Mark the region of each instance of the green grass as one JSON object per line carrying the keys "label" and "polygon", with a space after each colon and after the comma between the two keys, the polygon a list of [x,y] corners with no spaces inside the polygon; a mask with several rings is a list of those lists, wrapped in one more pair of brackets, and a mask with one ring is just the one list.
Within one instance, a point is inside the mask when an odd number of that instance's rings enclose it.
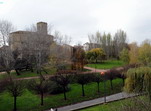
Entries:
{"label": "green grass", "polygon": [[123,66],[126,64],[122,61],[118,60],[107,60],[101,63],[94,64],[90,64],[86,65],[86,66],[98,69],[109,69]]}
{"label": "green grass", "polygon": [[[39,111],[48,109],[52,107],[57,107],[62,106],[79,102],[96,98],[101,97],[104,95],[103,83],[100,84],[100,90],[101,92],[99,96],[97,93],[97,84],[95,83],[90,83],[86,85],[85,86],[85,92],[86,96],[84,97],[80,96],[82,95],[81,89],[81,85],[77,84],[70,84],[71,91],[67,92],[67,98],[66,102],[63,98],[63,94],[51,95],[47,95],[44,100],[44,106],[40,106],[40,98],[39,96],[34,94],[27,90],[25,90],[23,95],[22,96],[17,98],[17,106],[19,111]],[[12,97],[8,94],[10,93],[4,92],[0,94],[0,111],[9,111],[13,109],[13,97]],[[114,90],[111,90],[110,86],[110,82],[108,80],[106,83],[106,91],[107,95],[110,95],[116,93],[121,92],[122,86],[122,80],[120,79],[114,79],[113,82]]]}
{"label": "green grass", "polygon": [[80,110],[77,111],[120,111],[120,108],[122,105],[130,102],[128,98],[127,100],[122,100],[118,101],[105,104],[95,106]]}
{"label": "green grass", "polygon": [[129,106],[134,107],[134,106],[136,107],[137,107],[137,108],[142,106],[140,105],[141,106],[135,106],[136,104],[133,102],[135,102],[134,99],[143,100],[145,100],[147,103],[147,97],[145,96],[138,96],[140,97],[135,97],[121,100],[109,103],[105,104],[101,104],[101,105],[94,106],[87,108],[79,110],[76,111],[121,111],[123,106]]}

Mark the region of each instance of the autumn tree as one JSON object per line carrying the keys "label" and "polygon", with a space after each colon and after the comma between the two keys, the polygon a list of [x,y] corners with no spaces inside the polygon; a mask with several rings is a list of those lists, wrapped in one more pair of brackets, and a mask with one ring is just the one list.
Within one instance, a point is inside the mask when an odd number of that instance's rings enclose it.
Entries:
{"label": "autumn tree", "polygon": [[85,52],[82,48],[81,46],[76,46],[74,47],[73,48],[72,59],[73,67],[72,65],[73,69],[74,69],[74,68],[78,70],[83,70],[84,65],[85,61]]}
{"label": "autumn tree", "polygon": [[101,48],[97,48],[93,49],[87,52],[87,59],[91,61],[92,60],[96,62],[94,63],[98,63],[98,60],[103,61],[101,60],[105,59],[105,53],[103,49]]}
{"label": "autumn tree", "polygon": [[128,64],[129,62],[129,50],[125,48],[123,48],[123,49],[120,53],[120,59],[124,62]]}
{"label": "autumn tree", "polygon": [[138,67],[140,68],[135,68],[129,69],[126,76],[127,76],[127,78],[125,82],[125,86],[124,87],[125,91],[130,92],[130,93],[133,92],[139,93],[146,92],[151,102],[151,68],[149,67]]}
{"label": "autumn tree", "polygon": [[130,47],[129,54],[129,62],[130,64],[134,64],[138,63],[138,54],[139,48],[137,44],[137,43],[134,42],[134,43],[129,44],[129,49]]}
{"label": "autumn tree", "polygon": [[138,58],[141,63],[147,64],[151,62],[151,45],[149,40],[147,40],[143,42],[140,47],[139,50],[138,54],[139,54]]}

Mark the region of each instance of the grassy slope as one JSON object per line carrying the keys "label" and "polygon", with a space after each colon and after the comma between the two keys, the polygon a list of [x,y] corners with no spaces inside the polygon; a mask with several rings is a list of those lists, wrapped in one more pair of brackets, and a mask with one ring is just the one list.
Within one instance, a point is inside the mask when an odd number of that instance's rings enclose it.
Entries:
{"label": "grassy slope", "polygon": [[[85,92],[86,96],[85,97],[81,97],[81,85],[75,84],[70,84],[71,89],[72,90],[67,93],[67,99],[69,100],[65,101],[63,99],[63,94],[54,95],[50,95],[46,97],[45,96],[44,102],[44,106],[41,107],[40,104],[40,97],[37,95],[32,94],[32,93],[27,90],[25,90],[23,95],[20,97],[18,97],[17,106],[19,110],[20,111],[31,111],[29,110],[35,111],[39,111],[53,107],[63,106],[64,105],[76,103],[82,101],[91,99],[95,98],[102,96],[103,96],[104,92],[103,91],[103,85],[101,82],[100,87],[101,92],[100,96],[97,93],[97,87],[96,83],[91,83],[86,85],[85,86]],[[9,111],[13,109],[13,97],[12,97],[6,92],[0,94],[0,111]],[[113,80],[114,89],[112,92],[110,89],[110,84],[108,80],[106,87],[107,85],[107,95],[120,92],[122,88],[122,80],[120,79],[115,79],[117,80]]]}
{"label": "grassy slope", "polygon": [[109,69],[122,66],[126,64],[122,61],[116,60],[108,60],[101,63],[95,64],[90,64],[86,65],[86,66],[98,69]]}
{"label": "grassy slope", "polygon": [[130,102],[129,100],[122,100],[118,101],[106,104],[99,105],[92,107],[80,110],[78,111],[120,111],[120,108],[122,105]]}
{"label": "grassy slope", "polygon": [[[132,108],[135,104],[133,99],[135,98],[128,98],[130,99],[126,99],[122,100],[109,103],[95,106],[83,109],[77,111],[121,111],[122,107],[125,106],[132,106]],[[147,97],[145,96],[138,96],[140,97],[135,97],[140,100],[144,100],[147,101]],[[134,107],[138,107],[140,106],[136,106]]]}

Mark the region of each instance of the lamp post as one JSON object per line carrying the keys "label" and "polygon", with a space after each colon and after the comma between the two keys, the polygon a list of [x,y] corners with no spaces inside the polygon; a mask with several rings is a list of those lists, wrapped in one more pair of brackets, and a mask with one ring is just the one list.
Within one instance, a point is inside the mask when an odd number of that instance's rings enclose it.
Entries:
{"label": "lamp post", "polygon": [[104,103],[106,103],[106,90],[105,77],[105,72],[101,72],[101,74],[104,78],[103,83],[104,81]]}

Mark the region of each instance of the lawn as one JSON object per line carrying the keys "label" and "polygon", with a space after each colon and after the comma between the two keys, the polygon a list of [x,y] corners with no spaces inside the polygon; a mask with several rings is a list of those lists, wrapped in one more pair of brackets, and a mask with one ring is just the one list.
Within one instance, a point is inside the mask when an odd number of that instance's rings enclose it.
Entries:
{"label": "lawn", "polygon": [[[28,71],[21,71],[23,72],[19,72],[22,74],[18,76],[16,73],[17,72],[11,72],[11,75],[16,78],[20,78],[31,77],[39,76],[39,74],[37,74],[35,70],[34,72]],[[44,75],[51,75],[55,73],[56,71],[54,68],[53,69],[49,70],[51,69],[46,69],[46,70],[48,74],[47,74],[43,72],[41,73]],[[6,74],[2,74],[1,76],[0,74],[0,79],[8,75]]]}
{"label": "lawn", "polygon": [[[147,103],[147,97],[145,96],[141,96],[137,97],[126,99],[113,102],[105,104],[103,104],[91,107],[79,110],[76,111],[121,111],[123,107],[124,106],[128,106],[132,107],[137,104],[135,103],[134,102],[135,98],[136,99],[140,101],[141,100],[145,100]],[[134,106],[138,108],[139,106]],[[140,107],[142,108],[144,107],[141,107],[141,104]]]}
{"label": "lawn", "polygon": [[86,65],[86,66],[98,69],[109,69],[123,66],[126,64],[122,61],[118,60],[107,60],[101,63],[94,64],[90,64]]}
{"label": "lawn", "polygon": [[[66,102],[63,98],[63,94],[51,95],[47,95],[44,100],[44,106],[40,106],[40,96],[32,93],[26,89],[25,88],[24,94],[20,97],[17,98],[17,106],[19,111],[39,111],[48,109],[52,107],[57,107],[66,105],[76,103],[83,101],[92,99],[96,98],[101,97],[104,95],[103,83],[100,84],[100,88],[101,92],[99,96],[99,94],[97,94],[97,84],[95,83],[90,83],[86,85],[85,86],[85,92],[86,96],[84,97],[80,96],[82,95],[81,89],[81,85],[75,84],[70,84],[71,91],[67,92],[67,98]],[[13,109],[13,99],[8,92],[4,92],[0,94],[0,111],[9,111]],[[111,90],[110,86],[110,82],[108,81],[107,80],[106,87],[107,85],[106,91],[107,95],[110,95],[116,93],[121,92],[122,86],[122,79],[115,79],[114,81],[113,79],[113,84],[114,90]]]}

